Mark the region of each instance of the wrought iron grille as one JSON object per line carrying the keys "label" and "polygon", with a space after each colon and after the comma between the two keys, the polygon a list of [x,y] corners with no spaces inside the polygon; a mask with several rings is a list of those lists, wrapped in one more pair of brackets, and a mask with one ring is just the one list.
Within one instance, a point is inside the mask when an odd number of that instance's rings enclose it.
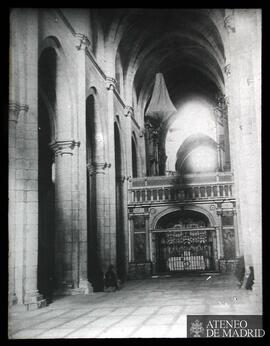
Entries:
{"label": "wrought iron grille", "polygon": [[156,259],[157,269],[159,272],[178,271],[200,271],[211,270],[213,267],[213,246],[209,231],[207,230],[185,230],[183,231],[167,231],[156,233]]}

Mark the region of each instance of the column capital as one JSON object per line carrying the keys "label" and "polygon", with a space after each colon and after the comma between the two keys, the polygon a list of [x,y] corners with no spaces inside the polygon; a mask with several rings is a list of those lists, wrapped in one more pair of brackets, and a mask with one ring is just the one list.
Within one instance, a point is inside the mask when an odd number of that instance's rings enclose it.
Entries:
{"label": "column capital", "polygon": [[106,79],[106,88],[109,90],[115,90],[117,85],[117,82],[115,78],[113,77],[111,77],[107,76]]}
{"label": "column capital", "polygon": [[75,36],[77,40],[77,42],[76,46],[77,50],[85,50],[89,45],[90,47],[90,41],[86,35],[80,33],[76,33]]}
{"label": "column capital", "polygon": [[236,29],[235,31],[234,15],[233,12],[230,12],[226,17],[225,15],[224,22],[224,26],[227,32],[230,33],[235,33]]}
{"label": "column capital", "polygon": [[19,115],[20,112],[23,111],[27,112],[29,110],[29,106],[25,104],[21,104],[14,102],[10,101],[12,102],[9,102],[9,121],[15,121],[13,122],[17,123]]}
{"label": "column capital", "polygon": [[224,71],[227,77],[229,78],[231,75],[231,64],[228,64],[224,67]]}
{"label": "column capital", "polygon": [[54,151],[55,156],[61,155],[62,157],[64,154],[73,155],[73,150],[76,146],[78,147],[80,146],[80,142],[79,141],[71,140],[58,140],[60,141],[56,141],[50,144],[50,148]]}
{"label": "column capital", "polygon": [[223,150],[225,149],[225,144],[224,139],[219,139],[219,143],[217,143],[217,149],[220,150],[220,149]]}
{"label": "column capital", "polygon": [[124,110],[124,114],[127,118],[129,116],[133,116],[134,114],[134,110],[132,106],[130,106],[126,105]]}
{"label": "column capital", "polygon": [[217,108],[221,110],[221,111],[225,111],[226,110],[229,103],[229,97],[224,94],[218,94],[216,97]]}
{"label": "column capital", "polygon": [[105,174],[105,169],[111,167],[111,164],[109,164],[106,162],[92,162],[94,163],[87,164],[87,168],[90,175],[91,176],[95,174]]}
{"label": "column capital", "polygon": [[224,120],[226,120],[226,116],[230,102],[229,97],[223,94],[220,94],[216,96],[216,102],[217,106],[214,109],[214,111],[220,122],[223,123]]}
{"label": "column capital", "polygon": [[141,129],[139,133],[139,137],[143,137],[145,134],[145,130],[143,129]]}

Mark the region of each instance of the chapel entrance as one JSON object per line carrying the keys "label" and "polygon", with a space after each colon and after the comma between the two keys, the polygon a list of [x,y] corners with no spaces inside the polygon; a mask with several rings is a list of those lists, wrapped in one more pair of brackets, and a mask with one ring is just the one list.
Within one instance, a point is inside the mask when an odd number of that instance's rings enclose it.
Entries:
{"label": "chapel entrance", "polygon": [[209,221],[205,215],[197,212],[185,211],[171,213],[160,219],[155,230],[154,229],[152,234],[155,245],[155,265],[157,273],[180,272],[199,272],[215,270],[215,253],[216,245],[215,228],[209,226]]}

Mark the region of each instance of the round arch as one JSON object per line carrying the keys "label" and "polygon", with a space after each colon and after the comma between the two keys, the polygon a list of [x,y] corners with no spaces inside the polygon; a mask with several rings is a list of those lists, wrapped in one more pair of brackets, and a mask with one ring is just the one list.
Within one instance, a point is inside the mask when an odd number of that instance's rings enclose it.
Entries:
{"label": "round arch", "polygon": [[[177,172],[181,173],[183,165],[184,165],[186,161],[193,152],[195,150],[201,146],[206,146],[210,148],[216,153],[217,153],[217,146],[218,146],[217,142],[210,137],[204,134],[200,133],[195,133],[184,140],[184,141],[181,145],[176,154],[176,163],[175,165]],[[216,156],[216,165],[218,165],[218,159]]]}
{"label": "round arch", "polygon": [[[133,130],[131,139],[132,143],[132,169],[133,177],[139,177],[140,175],[140,159],[139,148],[137,138],[134,131]],[[134,174],[135,172],[135,176]]]}
{"label": "round arch", "polygon": [[126,176],[127,167],[126,166],[126,161],[127,163],[126,157],[127,157],[126,153],[126,149],[123,132],[121,125],[120,118],[117,114],[114,123],[116,125],[119,135],[120,146],[121,160],[122,164],[121,165],[121,175]]}
{"label": "round arch", "polygon": [[106,125],[104,117],[102,111],[102,104],[99,93],[98,92],[95,86],[91,86],[87,89],[86,94],[86,100],[91,96],[93,97],[94,107],[94,119],[96,128],[95,135],[96,152],[98,153],[98,157],[102,162],[107,160],[106,155],[107,149],[106,151],[107,145],[107,138]]}
{"label": "round arch", "polygon": [[163,210],[156,215],[153,219],[151,223],[150,228],[152,230],[156,229],[157,224],[160,219],[164,216],[173,212],[177,211],[181,211],[181,207],[184,211],[185,210],[195,211],[200,213],[207,217],[210,223],[210,227],[216,227],[218,226],[218,222],[211,212],[209,211],[205,208],[200,206],[189,205],[187,206],[182,206],[184,207],[177,206],[173,207],[169,207],[164,210]]}
{"label": "round arch", "polygon": [[[75,90],[71,86],[76,84],[69,71],[68,66],[67,58],[62,45],[59,39],[55,36],[48,36],[42,40],[39,45],[39,50],[38,54],[40,59],[43,53],[47,49],[53,49],[56,54],[56,74],[55,78],[60,75],[61,81],[60,85],[63,89],[60,95],[65,94],[63,95],[67,96],[62,98],[65,99],[65,116],[62,116],[63,119],[58,118],[56,113],[54,110],[54,118],[53,122],[54,128],[54,136],[58,135],[58,131],[57,127],[59,122],[64,123],[60,126],[65,128],[65,134],[69,137],[76,137],[75,132],[77,128],[76,123],[77,125],[76,117],[74,116],[76,113],[76,103]],[[66,124],[70,124],[69,128]],[[52,104],[50,109],[53,109]],[[42,97],[44,98],[44,94]]]}

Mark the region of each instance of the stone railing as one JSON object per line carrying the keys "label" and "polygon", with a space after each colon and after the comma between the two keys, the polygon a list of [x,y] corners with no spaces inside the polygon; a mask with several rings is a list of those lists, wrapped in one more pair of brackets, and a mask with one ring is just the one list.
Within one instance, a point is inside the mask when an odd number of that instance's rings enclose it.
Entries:
{"label": "stone railing", "polygon": [[171,176],[160,176],[140,178],[134,178],[130,180],[128,192],[129,194],[129,204],[158,203],[175,202],[191,200],[201,200],[220,199],[218,198],[226,199],[233,198],[233,190],[232,192],[233,181],[232,174],[228,172],[226,173],[187,175],[183,177]]}

